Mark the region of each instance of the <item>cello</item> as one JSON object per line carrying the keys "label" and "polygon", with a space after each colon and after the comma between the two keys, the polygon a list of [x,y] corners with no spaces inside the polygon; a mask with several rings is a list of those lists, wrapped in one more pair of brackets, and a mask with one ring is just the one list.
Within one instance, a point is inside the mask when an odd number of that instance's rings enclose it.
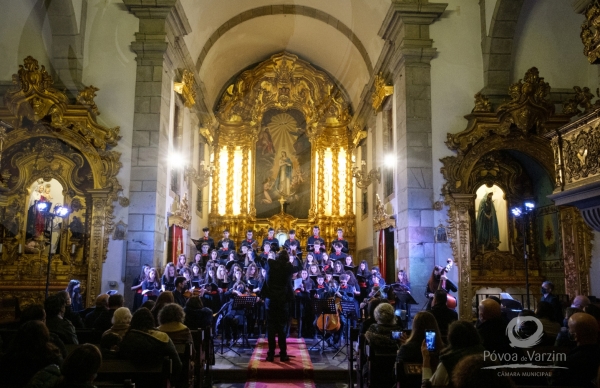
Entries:
{"label": "cello", "polygon": [[[438,286],[438,290],[442,289],[446,291],[446,277],[442,278],[442,275],[443,276],[451,270],[454,264],[453,260],[449,257],[447,260],[447,267],[443,268],[440,274],[440,279],[441,279]],[[446,304],[448,308],[453,309],[457,308],[457,302],[456,298],[448,293],[447,296],[447,300]]]}
{"label": "cello", "polygon": [[318,318],[317,316],[316,325],[319,330],[324,333],[328,332],[331,333],[337,332],[341,327],[341,323],[339,315],[340,304],[339,303],[341,298],[331,297],[327,300],[335,300],[336,310],[336,314],[321,314]]}

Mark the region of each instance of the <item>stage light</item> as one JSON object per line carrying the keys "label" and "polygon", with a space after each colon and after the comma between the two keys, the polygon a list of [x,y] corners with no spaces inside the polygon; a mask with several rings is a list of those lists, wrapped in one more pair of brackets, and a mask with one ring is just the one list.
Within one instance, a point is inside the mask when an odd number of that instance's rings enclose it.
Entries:
{"label": "stage light", "polygon": [[69,208],[61,205],[56,205],[54,212],[55,215],[62,218],[66,217],[69,213]]}
{"label": "stage light", "polygon": [[44,213],[48,211],[50,206],[51,206],[51,203],[47,202],[42,202],[38,201],[36,205],[37,210],[42,213]]}
{"label": "stage light", "polygon": [[384,158],[384,163],[386,167],[391,168],[395,167],[397,160],[396,156],[393,154],[386,154]]}
{"label": "stage light", "polygon": [[535,203],[531,201],[526,201],[525,203],[524,201],[524,206],[526,210],[526,211],[530,211],[534,209],[535,207]]}
{"label": "stage light", "polygon": [[178,152],[174,151],[170,153],[169,158],[170,163],[172,168],[175,169],[183,168],[185,165],[184,159],[182,154]]}
{"label": "stage light", "polygon": [[516,217],[520,217],[522,213],[522,209],[518,207],[514,207],[516,208],[511,209],[512,214]]}

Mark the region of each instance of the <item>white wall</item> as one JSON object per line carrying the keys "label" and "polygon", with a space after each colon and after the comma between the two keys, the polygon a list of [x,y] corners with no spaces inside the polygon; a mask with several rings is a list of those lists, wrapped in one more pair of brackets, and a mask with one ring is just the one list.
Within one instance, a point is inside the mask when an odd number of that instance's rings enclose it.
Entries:
{"label": "white wall", "polygon": [[10,81],[13,74],[17,73],[19,64],[23,64],[23,59],[29,55],[38,60],[40,65],[44,65],[50,73],[50,55],[52,38],[43,0],[20,0],[14,1],[2,2],[0,17],[0,81]]}
{"label": "white wall", "polygon": [[[82,82],[86,85],[93,85],[99,89],[95,101],[101,114],[97,118],[100,123],[109,127],[119,126],[121,138],[118,146],[113,149],[121,154],[121,161],[123,165],[118,175],[118,179],[123,189],[122,195],[129,197],[129,186],[131,166],[131,151],[133,127],[136,72],[137,65],[134,54],[130,49],[131,42],[135,40],[134,34],[138,29],[138,18],[124,10],[121,0],[88,0]],[[110,238],[107,257],[103,268],[101,290],[109,289],[108,281],[117,281],[119,291],[123,292],[122,278],[124,275],[122,267],[124,241],[114,241]],[[115,223],[122,221],[128,225],[128,210],[115,203]],[[130,293],[126,292],[124,296],[128,297]]]}

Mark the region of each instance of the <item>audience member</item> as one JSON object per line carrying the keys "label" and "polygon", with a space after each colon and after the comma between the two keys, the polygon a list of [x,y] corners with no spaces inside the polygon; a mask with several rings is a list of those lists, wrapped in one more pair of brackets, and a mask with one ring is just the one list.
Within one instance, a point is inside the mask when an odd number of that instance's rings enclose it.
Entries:
{"label": "audience member", "polygon": [[567,354],[566,361],[557,363],[557,366],[562,366],[567,368],[554,369],[552,378],[554,385],[560,385],[578,387],[593,388],[595,384],[593,382],[600,364],[600,347],[597,342],[598,340],[598,325],[596,319],[592,316],[586,313],[575,313],[568,320],[569,332],[576,342],[577,346]]}
{"label": "audience member", "polygon": [[393,307],[388,303],[381,303],[375,308],[374,315],[376,323],[371,325],[365,335],[370,345],[376,352],[387,353],[393,353],[397,352],[399,344],[399,340],[392,339],[391,332],[394,331],[401,331],[402,327],[396,321]]}
{"label": "audience member", "polygon": [[540,302],[544,302],[549,303],[552,312],[549,319],[550,319],[556,322],[561,323],[563,314],[561,304],[557,296],[553,294],[554,286],[552,282],[548,281],[543,281],[541,288],[541,297]]}
{"label": "audience member", "polygon": [[[26,306],[21,313],[19,326],[21,326],[25,323],[34,320],[43,322],[45,325],[46,319],[46,313],[42,304],[31,304]],[[57,334],[50,332],[50,342],[56,346],[60,351],[61,355],[63,359],[67,357],[67,351],[66,347],[64,343]]]}
{"label": "audience member", "polygon": [[139,308],[133,315],[129,330],[123,339],[120,346],[121,355],[127,359],[131,360],[134,365],[145,366],[156,366],[161,365],[163,359],[166,355],[171,359],[173,375],[178,376],[181,370],[182,364],[175,347],[172,341],[166,333],[154,329],[154,319],[151,312],[145,308]]}
{"label": "audience member", "polygon": [[560,331],[561,327],[560,323],[556,320],[554,307],[549,302],[539,301],[535,312],[535,316],[539,319],[543,326],[544,335],[542,339],[542,344],[545,345],[552,346],[555,342],[557,336]]}
{"label": "audience member", "polygon": [[[59,349],[50,342],[50,336],[48,328],[40,320],[32,320],[25,323],[19,328],[13,341],[7,351],[0,360],[0,369],[1,383],[2,387],[23,387],[36,373],[49,365],[54,364],[61,366],[63,361]],[[62,303],[59,299],[58,304]]]}
{"label": "audience member", "polygon": [[122,294],[114,294],[109,296],[108,303],[108,310],[103,311],[95,322],[93,327],[97,331],[103,333],[111,328],[112,324],[112,319],[114,314],[117,309],[124,306],[124,298]]}
{"label": "audience member", "polygon": [[583,312],[583,310],[581,309],[570,307],[565,308],[565,317],[560,331],[557,336],[556,340],[554,344],[555,347],[564,347],[573,348],[576,346],[576,342],[570,337],[568,329],[568,321],[571,316],[576,313]]}
{"label": "audience member", "polygon": [[499,364],[490,360],[486,360],[482,354],[476,354],[465,357],[457,363],[452,375],[453,388],[477,388],[481,387],[492,388],[514,388],[516,387],[510,377],[498,373],[498,369],[482,369],[486,367],[497,366]]}
{"label": "audience member", "polygon": [[501,307],[496,301],[489,299],[483,299],[479,305],[479,322],[477,326],[477,331],[483,342],[485,349],[491,352],[502,353],[509,352],[511,349],[508,343],[508,338],[505,333],[507,324],[502,318]]}
{"label": "audience member", "polygon": [[179,344],[192,343],[193,341],[191,333],[189,328],[183,324],[185,316],[183,308],[179,305],[175,303],[165,305],[159,314],[159,321],[160,325],[157,329],[167,334],[175,344]]}
{"label": "audience member", "polygon": [[200,297],[196,295],[189,298],[184,309],[185,315],[184,324],[189,328],[193,329],[193,330],[206,328],[212,326],[213,313],[212,310],[207,307],[204,307],[202,301]]}
{"label": "audience member", "polygon": [[78,340],[76,335],[75,328],[72,323],[64,318],[65,308],[65,303],[64,299],[56,295],[50,295],[43,304],[46,312],[46,325],[50,332],[56,333],[65,344],[78,344]]}
{"label": "audience member", "polygon": [[587,313],[591,315],[597,320],[599,328],[599,332],[600,330],[600,309],[597,305],[591,304],[583,308],[585,313]]}
{"label": "audience member", "polygon": [[71,294],[66,290],[61,291],[57,292],[56,296],[57,295],[64,300],[65,304],[65,308],[64,319],[68,319],[72,323],[74,327],[79,328],[85,327],[83,321],[79,315],[78,310],[74,310],[72,305],[72,301]]}
{"label": "audience member", "polygon": [[108,304],[109,294],[100,294],[95,301],[95,308],[85,316],[84,323],[86,328],[93,328],[96,320],[104,311],[108,310]]}
{"label": "audience member", "polygon": [[159,324],[158,316],[161,309],[167,304],[174,303],[174,299],[172,291],[163,291],[158,297],[154,306],[151,311],[155,322],[155,326],[158,326]]}
{"label": "audience member", "polygon": [[150,312],[153,309],[156,303],[154,300],[148,299],[150,300],[145,301],[140,307],[142,307],[147,308]]}
{"label": "audience member", "polygon": [[[439,359],[440,361],[434,373],[432,374],[430,357],[430,353],[427,347],[424,339],[421,346],[421,351],[423,359],[423,380],[429,380],[432,386],[446,386],[452,383],[450,377],[459,361],[470,355],[481,355],[485,350],[476,329],[471,324],[464,321],[456,321],[450,325],[448,333],[448,347],[442,350]],[[490,302],[497,304],[495,301]]]}
{"label": "audience member", "polygon": [[570,307],[582,309],[587,306],[591,303],[589,299],[585,296],[579,295],[574,298],[574,299]]}
{"label": "audience member", "polygon": [[372,298],[367,304],[367,318],[363,321],[361,331],[362,334],[366,333],[369,328],[371,325],[376,323],[375,316],[374,318],[374,313],[375,309],[379,306],[379,304],[383,302],[383,299],[379,298],[375,297],[377,298]]}
{"label": "audience member", "polygon": [[432,305],[431,312],[434,316],[438,324],[439,329],[443,336],[447,335],[448,328],[450,324],[458,319],[458,315],[456,311],[451,309],[447,307],[447,292],[444,290],[437,290],[434,294]]}
{"label": "audience member", "polygon": [[122,338],[126,334],[130,327],[130,323],[132,318],[132,315],[128,307],[120,307],[114,311],[112,319],[112,324],[111,328],[105,331],[102,336],[104,336],[110,333],[114,333]]}
{"label": "audience member", "polygon": [[425,338],[425,331],[434,331],[436,334],[436,351],[439,352],[444,346],[438,324],[432,313],[427,311],[419,311],[414,317],[412,325],[412,332],[408,338],[404,338],[404,342],[399,349],[397,357],[397,361],[402,361],[406,363],[422,363],[421,345]]}
{"label": "audience member", "polygon": [[89,344],[83,344],[72,351],[64,362],[62,369],[62,376],[56,387],[59,388],[95,388],[93,382],[102,363],[102,356],[100,351],[95,345]]}

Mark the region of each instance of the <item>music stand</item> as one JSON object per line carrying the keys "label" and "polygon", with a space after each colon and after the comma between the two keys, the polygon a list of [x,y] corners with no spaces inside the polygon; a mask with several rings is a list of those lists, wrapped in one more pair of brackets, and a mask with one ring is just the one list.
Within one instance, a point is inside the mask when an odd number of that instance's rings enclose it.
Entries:
{"label": "music stand", "polygon": [[239,339],[242,338],[242,342],[241,346],[244,347],[251,348],[251,345],[249,343],[247,333],[247,326],[248,316],[253,310],[256,303],[257,296],[235,296],[232,309],[236,310],[243,309],[245,310],[244,316],[243,329],[242,335],[240,337],[236,338],[232,346],[236,344]]}
{"label": "music stand", "polygon": [[[345,345],[338,350],[336,354],[331,358],[333,359],[344,349],[350,346],[350,330],[352,325],[349,322],[354,321],[351,317],[352,315],[356,316],[356,305],[353,299],[350,301],[342,300],[340,302],[341,309],[341,313],[346,317],[346,338]],[[348,351],[352,351],[350,349],[346,351],[345,356],[348,357]]]}
{"label": "music stand", "polygon": [[[312,299],[312,305],[315,317],[317,317],[322,314],[337,314],[337,309],[335,303],[335,299],[331,298],[326,299]],[[325,349],[326,328],[328,323],[329,317],[325,317],[326,321],[325,320],[323,330],[320,341],[313,345],[312,345],[309,351],[317,347],[321,344],[321,355]],[[333,347],[336,351],[339,348],[328,344],[328,347]]]}
{"label": "music stand", "polygon": [[410,310],[410,306],[413,304],[418,304],[409,292],[401,291],[395,291],[394,289],[394,293],[400,304],[405,304],[407,307],[407,315],[406,319],[408,323],[409,322],[411,317]]}
{"label": "music stand", "polygon": [[[224,358],[224,347],[228,349],[233,352],[239,356],[241,354],[232,349],[232,347],[228,344],[226,345],[224,344],[225,340],[224,327],[222,326],[221,330],[220,351],[221,352],[215,352],[216,357],[217,356],[221,355],[220,356]],[[221,307],[221,308],[217,314],[218,315],[223,313],[224,315],[223,310],[227,311],[226,310],[226,304]],[[224,321],[220,324],[224,326]],[[216,324],[215,326],[215,330],[217,328]]]}

